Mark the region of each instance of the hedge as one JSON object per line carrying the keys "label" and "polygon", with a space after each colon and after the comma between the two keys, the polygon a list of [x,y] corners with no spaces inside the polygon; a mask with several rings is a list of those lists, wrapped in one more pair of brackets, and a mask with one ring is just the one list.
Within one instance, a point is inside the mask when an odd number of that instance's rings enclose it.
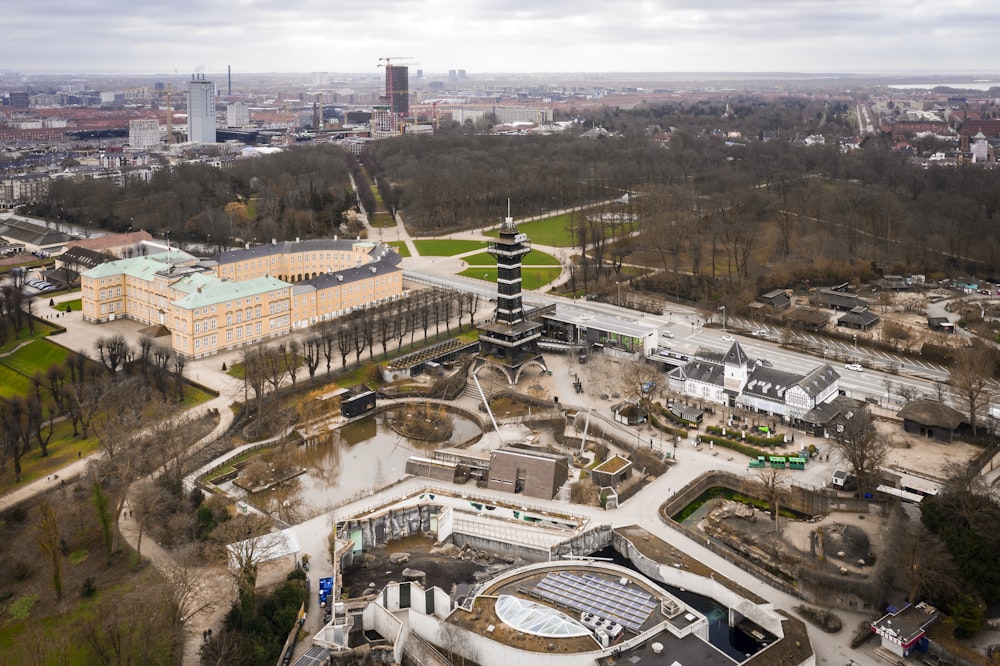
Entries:
{"label": "hedge", "polygon": [[726,448],[731,449],[755,459],[762,456],[767,457],[771,454],[766,451],[726,438],[709,435],[699,435],[698,441],[703,442],[710,442]]}
{"label": "hedge", "polygon": [[662,423],[656,419],[655,415],[651,413],[650,416],[650,421],[654,427],[670,435],[680,437],[686,437],[688,433],[687,430],[678,429]]}
{"label": "hedge", "polygon": [[[734,441],[748,442],[760,446],[768,446],[773,447],[785,445],[785,440],[783,435],[778,435],[771,437],[762,437],[749,434],[739,437],[728,437],[728,435],[723,435],[723,427],[711,425],[705,428],[710,434],[728,438]],[[728,432],[740,432],[737,430],[729,427]]]}
{"label": "hedge", "polygon": [[696,422],[685,419],[674,414],[666,408],[660,407],[661,413],[674,423],[690,428],[697,428],[699,424]]}

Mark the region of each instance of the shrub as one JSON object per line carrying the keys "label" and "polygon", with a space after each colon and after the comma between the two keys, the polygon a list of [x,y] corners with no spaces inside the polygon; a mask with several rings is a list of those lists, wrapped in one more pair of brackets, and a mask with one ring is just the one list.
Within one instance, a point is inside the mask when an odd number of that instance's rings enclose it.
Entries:
{"label": "shrub", "polygon": [[662,423],[656,418],[655,414],[651,413],[650,416],[650,421],[654,427],[672,436],[678,437],[686,437],[688,433],[684,430],[678,429]]}
{"label": "shrub", "polygon": [[39,598],[37,595],[28,595],[19,598],[12,603],[8,609],[8,613],[12,621],[16,622],[24,620],[27,618],[32,608]]}
{"label": "shrub", "polygon": [[708,442],[733,450],[753,458],[770,455],[769,452],[726,438],[709,435],[699,435],[699,441]]}
{"label": "shrub", "polygon": [[94,577],[87,577],[81,586],[81,591],[80,593],[82,598],[88,598],[93,596],[97,591],[96,582]]}

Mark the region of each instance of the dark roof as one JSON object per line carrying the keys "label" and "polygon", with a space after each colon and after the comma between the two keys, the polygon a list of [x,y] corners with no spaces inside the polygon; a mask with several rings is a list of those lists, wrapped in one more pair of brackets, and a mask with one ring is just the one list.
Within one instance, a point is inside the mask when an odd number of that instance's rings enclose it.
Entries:
{"label": "dark roof", "polygon": [[952,430],[956,429],[967,420],[962,413],[938,401],[926,399],[919,399],[906,404],[897,414],[902,418],[926,426],[946,427]]}
{"label": "dark roof", "polygon": [[757,300],[776,307],[784,307],[790,305],[791,299],[785,289],[777,289],[762,295]]}
{"label": "dark roof", "polygon": [[386,275],[403,270],[397,266],[402,258],[395,252],[387,252],[384,257],[379,260],[358,266],[330,273],[325,273],[296,285],[296,292],[301,291],[301,286],[311,286],[319,290],[364,279],[376,275]]}
{"label": "dark roof", "polygon": [[825,425],[831,423],[838,415],[852,410],[856,411],[860,411],[866,408],[864,401],[858,400],[845,396],[838,396],[829,402],[817,404],[814,408],[808,411],[802,418],[804,422],[817,425]]}
{"label": "dark roof", "polygon": [[827,364],[815,369],[796,383],[810,396],[814,398],[835,383],[840,378],[840,374],[829,365]]}
{"label": "dark roof", "polygon": [[744,388],[744,393],[775,401],[784,402],[787,389],[801,381],[801,375],[759,365],[750,373],[747,383]]}
{"label": "dark roof", "polygon": [[852,309],[859,306],[868,307],[869,303],[859,297],[855,294],[840,292],[828,289],[821,289],[810,297],[810,303],[838,309]]}
{"label": "dark roof", "polygon": [[668,375],[677,379],[690,379],[707,384],[718,385],[722,386],[724,378],[724,366],[711,362],[695,360],[681,367],[675,369]]}
{"label": "dark roof", "polygon": [[85,269],[89,269],[113,259],[99,252],[79,246],[72,245],[63,253],[59,257],[59,261],[66,264],[75,264],[80,268]]}
{"label": "dark roof", "polygon": [[278,254],[292,254],[300,252],[325,251],[350,251],[355,244],[359,242],[377,244],[371,241],[357,240],[311,239],[303,241],[284,241],[253,246],[245,249],[232,250],[221,253],[215,257],[219,264],[227,264],[252,259],[267,257]]}
{"label": "dark roof", "polygon": [[868,328],[876,323],[880,320],[880,316],[870,310],[860,310],[856,308],[838,318],[838,325],[847,324]]}
{"label": "dark roof", "polygon": [[932,328],[953,327],[955,325],[946,317],[932,317],[928,316],[927,319],[928,326]]}
{"label": "dark roof", "polygon": [[743,350],[738,341],[732,343],[730,348],[723,358],[723,364],[728,365],[745,366],[749,360],[746,354]]}
{"label": "dark roof", "polygon": [[54,230],[19,219],[8,219],[3,222],[0,233],[4,236],[22,242],[37,246],[42,246],[65,243],[74,239],[71,235]]}

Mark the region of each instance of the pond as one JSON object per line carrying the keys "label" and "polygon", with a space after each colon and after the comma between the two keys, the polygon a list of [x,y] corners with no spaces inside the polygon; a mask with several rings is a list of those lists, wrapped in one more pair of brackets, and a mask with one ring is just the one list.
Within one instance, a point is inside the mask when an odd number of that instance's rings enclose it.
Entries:
{"label": "pond", "polygon": [[265,511],[273,512],[284,521],[294,523],[328,511],[344,501],[395,481],[404,474],[407,459],[414,455],[430,456],[435,449],[450,447],[481,437],[482,431],[477,422],[466,416],[455,414],[452,435],[447,441],[431,442],[403,438],[391,429],[392,410],[360,419],[330,433],[314,445],[295,446],[288,453],[305,472],[271,490],[250,494],[233,485],[231,481],[220,484],[220,488]]}

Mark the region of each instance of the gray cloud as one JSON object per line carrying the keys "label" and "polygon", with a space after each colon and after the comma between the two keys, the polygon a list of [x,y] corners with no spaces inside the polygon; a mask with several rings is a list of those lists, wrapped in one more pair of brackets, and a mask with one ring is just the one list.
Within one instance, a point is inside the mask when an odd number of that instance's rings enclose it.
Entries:
{"label": "gray cloud", "polygon": [[392,0],[344,5],[310,0],[242,0],[226,3],[185,0],[135,3],[122,0],[98,0],[82,3],[69,0],[5,0],[3,14],[5,43],[0,68],[18,71],[102,71],[185,72],[204,62],[208,71],[222,71],[228,64],[241,71],[304,71],[377,72],[378,56],[409,55],[428,73],[463,67],[471,72],[594,71],[983,71],[993,66],[992,43],[1000,28],[1000,6],[966,0],[881,0],[627,0],[616,2],[592,0],[465,0]]}

